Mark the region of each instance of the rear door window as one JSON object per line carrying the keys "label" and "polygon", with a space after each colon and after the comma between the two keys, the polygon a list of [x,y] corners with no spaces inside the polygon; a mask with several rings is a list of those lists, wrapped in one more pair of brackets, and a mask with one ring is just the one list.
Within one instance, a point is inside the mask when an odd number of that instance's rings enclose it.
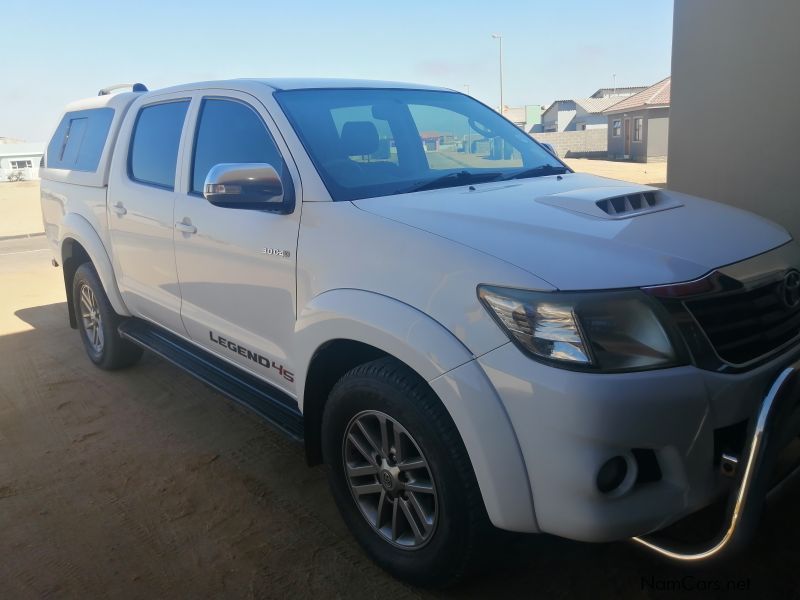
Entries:
{"label": "rear door window", "polygon": [[70,112],[65,114],[48,146],[46,165],[49,168],[67,169],[77,171],[93,172],[97,170],[102,153],[105,146],[114,113],[112,108],[105,107],[101,108]]}
{"label": "rear door window", "polygon": [[172,190],[174,186],[178,153],[183,126],[189,103],[189,99],[159,103],[143,107],[138,114],[131,140],[129,154],[129,176],[135,181]]}

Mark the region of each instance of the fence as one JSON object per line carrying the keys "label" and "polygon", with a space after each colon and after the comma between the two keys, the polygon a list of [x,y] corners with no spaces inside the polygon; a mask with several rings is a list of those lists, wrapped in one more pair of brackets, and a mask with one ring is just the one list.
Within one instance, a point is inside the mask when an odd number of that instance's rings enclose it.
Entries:
{"label": "fence", "polygon": [[597,128],[578,131],[535,133],[530,135],[538,141],[552,145],[559,157],[571,158],[607,158],[607,140],[608,132],[606,128]]}

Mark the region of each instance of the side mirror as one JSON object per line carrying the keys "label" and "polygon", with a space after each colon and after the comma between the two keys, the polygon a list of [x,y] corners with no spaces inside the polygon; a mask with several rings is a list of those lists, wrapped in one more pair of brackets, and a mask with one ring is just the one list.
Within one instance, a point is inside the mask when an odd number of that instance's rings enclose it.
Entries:
{"label": "side mirror", "polygon": [[558,155],[554,148],[551,144],[542,142],[539,142],[541,146],[542,146],[549,152],[554,156],[558,157]]}
{"label": "side mirror", "polygon": [[210,203],[220,207],[261,210],[268,210],[278,208],[283,204],[284,192],[280,176],[274,167],[266,163],[222,163],[214,166],[209,172],[204,183],[204,196]]}

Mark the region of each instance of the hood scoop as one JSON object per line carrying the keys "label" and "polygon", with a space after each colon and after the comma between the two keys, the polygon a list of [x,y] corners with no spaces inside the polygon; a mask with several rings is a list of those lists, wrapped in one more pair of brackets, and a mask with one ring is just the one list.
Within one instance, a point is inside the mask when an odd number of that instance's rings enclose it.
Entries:
{"label": "hood scoop", "polygon": [[657,205],[657,197],[655,192],[640,192],[631,194],[604,199],[596,202],[597,206],[609,215],[615,215],[639,212],[653,208]]}
{"label": "hood scoop", "polygon": [[566,210],[599,218],[619,220],[678,207],[684,205],[672,197],[655,188],[643,186],[621,186],[609,188],[591,188],[575,190],[565,193],[536,198],[538,202]]}

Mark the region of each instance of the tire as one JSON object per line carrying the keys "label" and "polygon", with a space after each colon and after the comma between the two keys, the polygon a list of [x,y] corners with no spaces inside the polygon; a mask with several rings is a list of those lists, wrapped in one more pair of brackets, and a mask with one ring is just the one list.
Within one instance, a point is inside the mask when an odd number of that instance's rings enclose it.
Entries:
{"label": "tire", "polygon": [[87,262],[80,265],[74,275],[72,285],[72,301],[81,337],[88,356],[94,364],[103,369],[113,370],[131,366],[139,360],[143,352],[141,348],[120,336],[117,329],[122,319],[113,309],[105,293],[95,269],[92,264]]}
{"label": "tire", "polygon": [[[445,587],[462,578],[479,563],[479,553],[492,531],[466,450],[453,422],[435,394],[417,374],[394,358],[382,358],[354,368],[341,378],[331,391],[322,419],[322,447],[332,493],[344,520],[361,546],[376,563],[396,577],[412,584],[427,587]],[[379,443],[383,426],[391,443]],[[406,469],[420,464],[419,457],[426,466]],[[351,489],[356,484],[363,496]],[[416,522],[417,530],[410,524]]]}

